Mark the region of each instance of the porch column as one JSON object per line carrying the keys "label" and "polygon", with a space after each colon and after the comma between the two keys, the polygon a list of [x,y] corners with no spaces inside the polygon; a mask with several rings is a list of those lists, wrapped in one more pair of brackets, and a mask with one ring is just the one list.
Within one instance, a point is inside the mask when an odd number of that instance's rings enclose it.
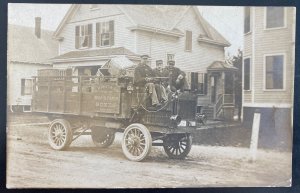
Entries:
{"label": "porch column", "polygon": [[221,86],[222,90],[221,88],[221,93],[218,94],[225,94],[225,73],[223,70],[221,73]]}

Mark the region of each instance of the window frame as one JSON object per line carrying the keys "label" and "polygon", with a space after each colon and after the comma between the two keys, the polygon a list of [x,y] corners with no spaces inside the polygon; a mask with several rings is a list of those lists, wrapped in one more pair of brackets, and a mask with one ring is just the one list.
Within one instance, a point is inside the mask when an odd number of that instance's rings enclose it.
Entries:
{"label": "window frame", "polygon": [[[175,63],[176,63],[176,60],[175,60],[175,53],[169,52],[166,53],[166,65],[168,65],[168,61],[172,61],[172,60],[168,60],[168,55],[173,55],[173,61],[175,61]],[[175,65],[176,65],[176,64]]]}
{"label": "window frame", "polygon": [[282,7],[284,10],[284,12],[283,17],[284,15],[283,21],[284,25],[281,27],[277,27],[267,28],[267,8],[269,7],[264,7],[264,30],[267,31],[271,30],[282,29],[287,28],[287,14],[286,7]]}
{"label": "window frame", "polygon": [[[252,11],[252,7],[248,6],[245,6],[244,9],[244,24],[243,33],[244,35],[251,34],[252,30],[252,13],[253,15]],[[249,7],[250,14],[249,17],[249,31],[247,32],[245,32],[245,9],[248,8]]]}
{"label": "window frame", "polygon": [[[81,42],[81,38],[84,37],[88,39],[88,25],[80,25],[79,28],[79,49],[83,49],[88,48],[88,44],[89,44],[87,39],[87,46],[82,46]],[[81,35],[82,29],[83,27],[83,31],[84,35],[83,36]]]}
{"label": "window frame", "polygon": [[[243,67],[242,76],[242,80],[243,86],[242,84],[243,91],[251,91],[252,89],[252,62],[251,57],[244,57],[243,60]],[[248,59],[249,59],[249,67],[250,65],[249,70],[249,89],[246,90],[245,87],[245,60]]]}
{"label": "window frame", "polygon": [[[100,48],[111,47],[115,45],[115,26],[115,21],[113,20],[107,20],[109,21],[96,22],[96,47]],[[113,22],[113,31],[110,31],[110,22]],[[104,41],[102,36],[108,34],[108,39],[107,37]],[[107,39],[109,43],[108,45],[104,45],[103,42],[107,41]],[[104,29],[104,32],[102,32],[102,29]],[[98,29],[100,31],[97,33]],[[113,40],[112,38],[113,36]]]}
{"label": "window frame", "polygon": [[[31,78],[21,78],[21,96],[31,96],[33,93],[33,79]],[[30,80],[31,84],[31,86],[30,93],[25,93],[26,84],[26,80]],[[23,79],[24,81],[24,88],[23,85]]]}
{"label": "window frame", "polygon": [[[275,53],[271,54],[264,54],[263,60],[264,58],[263,65],[263,91],[285,91],[286,89],[286,53]],[[283,77],[282,75],[283,81],[282,79],[283,88],[281,89],[267,89],[266,86],[266,58],[269,56],[283,56]]]}
{"label": "window frame", "polygon": [[[190,86],[191,92],[196,92],[194,93],[198,95],[199,96],[207,96],[208,94],[208,73],[203,71],[199,71],[195,72],[190,72],[189,77],[190,75]],[[192,90],[192,73],[196,73],[197,75],[197,92],[196,90]],[[203,87],[203,91],[201,94],[199,91],[199,87],[198,87],[200,82],[199,79],[199,75],[202,74]],[[206,76],[206,80],[205,82],[205,78]]]}
{"label": "window frame", "polygon": [[[87,24],[76,25],[75,28],[75,49],[81,50],[88,49],[93,47],[93,24],[91,23],[89,23]],[[87,46],[82,46],[81,41],[82,36],[87,38]],[[77,31],[77,27],[79,27],[79,32],[78,36],[76,35]],[[82,29],[83,27],[84,36],[81,35]],[[92,34],[89,34],[89,30],[90,32]],[[88,28],[91,27],[91,29]],[[78,38],[78,41],[77,39]]]}

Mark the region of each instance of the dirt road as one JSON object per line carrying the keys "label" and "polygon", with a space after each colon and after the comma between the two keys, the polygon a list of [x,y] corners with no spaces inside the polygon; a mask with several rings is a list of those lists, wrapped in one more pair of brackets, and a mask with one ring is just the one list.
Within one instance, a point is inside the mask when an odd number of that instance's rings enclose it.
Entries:
{"label": "dirt road", "polygon": [[[66,151],[55,151],[51,149],[47,143],[47,126],[31,124],[30,118],[26,117],[21,119],[10,119],[7,131],[7,187],[14,188],[32,187],[47,188],[63,187],[74,188],[78,187],[85,188],[117,188],[126,187],[137,188],[160,187],[198,187],[241,186],[289,186],[291,173],[291,154],[286,152],[280,152],[259,150],[256,163],[248,163],[249,150],[245,148],[229,147],[220,147],[194,145],[186,160],[173,160],[169,159],[160,147],[153,147],[149,156],[144,162],[136,162],[128,161],[123,154],[121,148],[121,142],[122,134],[117,134],[115,142],[111,147],[104,149],[98,148],[94,146],[89,136],[83,136],[72,143],[70,148]],[[46,122],[44,118],[32,120],[40,120],[41,123]],[[29,126],[23,123],[29,123]]]}

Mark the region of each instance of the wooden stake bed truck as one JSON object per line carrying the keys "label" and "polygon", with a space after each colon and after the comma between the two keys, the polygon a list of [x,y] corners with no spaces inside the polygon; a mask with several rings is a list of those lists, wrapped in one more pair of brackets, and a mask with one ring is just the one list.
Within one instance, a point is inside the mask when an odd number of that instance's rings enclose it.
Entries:
{"label": "wooden stake bed truck", "polygon": [[[192,144],[192,139],[190,131],[195,128],[187,123],[194,123],[196,108],[196,96],[188,92],[179,93],[169,93],[168,101],[160,107],[150,107],[147,105],[149,98],[144,88],[134,87],[134,77],[126,76],[69,76],[68,73],[61,74],[49,73],[44,71],[34,78],[34,89],[32,101],[32,111],[35,113],[42,113],[48,116],[52,122],[49,127],[48,138],[50,146],[56,150],[62,150],[68,147],[75,140],[82,135],[90,135],[95,145],[101,147],[108,147],[113,143],[116,132],[124,132],[122,143],[122,149],[124,154],[129,160],[136,161],[141,161],[146,158],[150,151],[152,146],[163,146],[165,152],[170,158],[181,159],[185,158],[190,151]],[[50,72],[55,71],[55,69],[51,69]]]}

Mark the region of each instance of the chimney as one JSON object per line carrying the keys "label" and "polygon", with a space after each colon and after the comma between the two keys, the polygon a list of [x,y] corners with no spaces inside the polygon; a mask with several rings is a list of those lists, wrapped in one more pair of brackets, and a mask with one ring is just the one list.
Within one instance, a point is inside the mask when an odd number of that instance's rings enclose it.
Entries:
{"label": "chimney", "polygon": [[41,17],[35,17],[35,35],[38,37],[36,38],[41,38]]}

